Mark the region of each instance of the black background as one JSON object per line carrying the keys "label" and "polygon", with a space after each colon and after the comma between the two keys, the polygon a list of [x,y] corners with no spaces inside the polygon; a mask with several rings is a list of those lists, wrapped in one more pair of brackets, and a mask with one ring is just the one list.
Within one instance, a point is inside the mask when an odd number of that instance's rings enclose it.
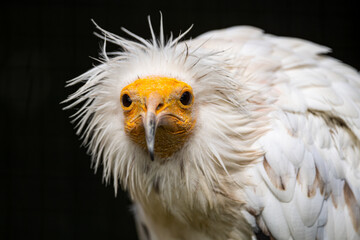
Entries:
{"label": "black background", "polygon": [[144,37],[150,37],[146,16],[151,15],[157,30],[160,9],[163,13],[165,30],[176,34],[194,24],[194,28],[187,37],[194,37],[208,30],[236,25],[251,25],[259,27],[272,34],[304,38],[331,47],[334,51],[331,55],[359,69],[360,65],[359,10],[354,1],[266,1],[256,0],[218,1],[214,0],[196,1],[187,0],[183,1],[142,2],[129,0],[125,1],[84,1],[15,2],[1,5],[0,22],[1,26],[0,69],[1,122],[0,209],[0,239],[137,239],[127,194],[122,192],[115,198],[112,186],[105,186],[102,182],[101,168],[96,175],[90,167],[90,159],[74,132],[68,118],[72,111],[62,111],[59,103],[77,88],[64,88],[65,82],[89,69],[96,61],[88,57],[96,57],[101,41],[93,35],[94,26],[89,19],[94,19],[100,26],[112,32],[126,36],[120,29],[121,25]]}

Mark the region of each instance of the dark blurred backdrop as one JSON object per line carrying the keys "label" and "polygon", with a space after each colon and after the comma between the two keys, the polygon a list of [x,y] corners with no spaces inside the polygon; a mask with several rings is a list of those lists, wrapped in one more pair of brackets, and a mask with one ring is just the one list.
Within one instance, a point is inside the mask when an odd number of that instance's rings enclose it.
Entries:
{"label": "dark blurred backdrop", "polygon": [[208,30],[238,25],[251,25],[259,27],[272,34],[304,38],[331,47],[334,51],[331,55],[359,69],[360,65],[359,10],[354,1],[285,1],[239,0],[235,1],[219,0],[194,1],[190,0],[178,1],[95,1],[91,0],[73,1],[54,1],[15,1],[1,5],[0,23],[1,27],[0,64],[1,127],[0,204],[0,239],[136,239],[136,233],[127,194],[122,192],[115,198],[112,186],[105,186],[102,182],[102,168],[96,175],[90,167],[90,159],[74,132],[68,118],[72,111],[62,111],[60,102],[76,88],[64,89],[65,81],[75,77],[92,67],[96,62],[88,56],[96,57],[101,41],[93,35],[94,26],[89,19],[94,19],[100,26],[112,32],[126,36],[120,29],[121,25],[142,36],[150,37],[146,16],[151,15],[154,23],[159,21],[159,10],[163,12],[165,31],[176,34],[194,24],[194,28],[187,37],[194,37]]}

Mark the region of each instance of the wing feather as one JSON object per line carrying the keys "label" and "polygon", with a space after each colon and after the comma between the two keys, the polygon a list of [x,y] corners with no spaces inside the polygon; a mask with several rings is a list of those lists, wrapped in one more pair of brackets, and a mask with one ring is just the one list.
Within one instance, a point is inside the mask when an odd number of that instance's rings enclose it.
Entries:
{"label": "wing feather", "polygon": [[254,175],[257,198],[249,203],[251,209],[263,209],[256,216],[259,227],[277,239],[313,239],[317,238],[332,239],[360,239],[360,96],[360,76],[356,70],[333,58],[322,55],[331,52],[329,48],[307,41],[294,38],[280,37],[264,34],[262,30],[250,27],[235,27],[222,30],[208,32],[193,40],[192,44],[202,43],[204,48],[227,51],[235,63],[231,68],[237,73],[239,82],[244,84],[251,83],[260,88],[264,85],[271,86],[271,90],[266,97],[274,99],[269,114],[269,131],[256,141],[264,153],[264,157],[255,167],[258,173]]}

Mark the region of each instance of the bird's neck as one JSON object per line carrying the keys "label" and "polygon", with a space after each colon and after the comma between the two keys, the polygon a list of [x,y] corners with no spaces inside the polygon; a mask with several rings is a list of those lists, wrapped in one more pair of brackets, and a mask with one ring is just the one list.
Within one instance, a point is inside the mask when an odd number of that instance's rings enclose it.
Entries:
{"label": "bird's neck", "polygon": [[[198,237],[204,235],[201,239],[228,239],[230,235],[237,236],[236,239],[251,239],[252,229],[241,213],[242,204],[239,198],[230,194],[236,187],[224,179],[217,183],[210,183],[202,176],[198,176],[196,170],[190,166],[181,166],[174,162],[167,164],[175,166],[168,167],[164,166],[157,166],[158,173],[163,171],[169,174],[169,169],[173,169],[170,175],[159,175],[152,173],[150,168],[144,176],[143,183],[138,182],[143,186],[133,186],[134,188],[148,190],[146,191],[137,191],[129,189],[135,202],[140,205],[146,217],[151,223],[164,231],[169,228],[169,234],[178,235],[177,237],[184,239],[191,239],[190,235]],[[174,229],[189,229],[184,234],[193,233],[189,235],[184,235]],[[197,179],[193,179],[190,183],[186,181],[189,176],[197,176]],[[185,177],[181,171],[187,171]],[[183,225],[183,228],[178,227]]]}

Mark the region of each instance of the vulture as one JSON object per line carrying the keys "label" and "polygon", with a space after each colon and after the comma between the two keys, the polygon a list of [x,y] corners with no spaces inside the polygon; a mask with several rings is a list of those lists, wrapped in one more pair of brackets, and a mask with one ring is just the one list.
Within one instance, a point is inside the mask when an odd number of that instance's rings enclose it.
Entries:
{"label": "vulture", "polygon": [[[79,84],[78,89],[65,100],[66,109],[77,109],[72,116],[77,132],[91,155],[94,169],[102,167],[104,180],[113,184],[116,192],[119,186],[127,192],[132,200],[139,240],[229,240],[266,238],[275,239],[360,239],[360,76],[357,70],[327,55],[329,48],[302,39],[270,35],[257,28],[249,26],[237,26],[208,32],[190,40],[182,40],[191,28],[177,36],[164,34],[162,18],[160,22],[159,34],[155,34],[149,17],[151,39],[147,40],[122,27],[129,38],[118,36],[103,29],[95,24],[103,41],[98,64],[84,74],[69,81],[68,86]],[[117,51],[106,52],[106,43],[116,44]]]}

